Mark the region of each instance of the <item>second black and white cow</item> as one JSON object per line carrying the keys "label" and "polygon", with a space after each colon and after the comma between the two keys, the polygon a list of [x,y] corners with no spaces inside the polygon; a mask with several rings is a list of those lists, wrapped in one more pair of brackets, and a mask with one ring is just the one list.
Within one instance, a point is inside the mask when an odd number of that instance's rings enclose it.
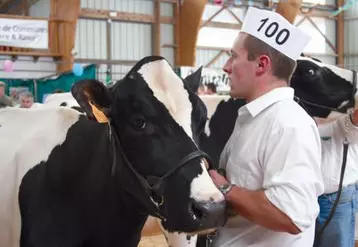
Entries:
{"label": "second black and white cow", "polygon": [[226,204],[223,196],[213,183],[206,169],[205,155],[200,152],[194,140],[202,133],[205,123],[205,108],[200,98],[185,85],[196,79],[194,75],[183,81],[163,58],[154,56],[144,58],[136,64],[121,82],[108,89],[101,82],[94,80],[84,80],[73,84],[72,93],[86,115],[67,107],[28,109],[7,108],[0,110],[0,206],[0,246],[14,247],[19,246],[25,247],[126,246],[137,246],[140,238],[140,232],[149,214],[161,218],[163,227],[169,232],[175,231],[193,233],[219,227],[226,222]]}

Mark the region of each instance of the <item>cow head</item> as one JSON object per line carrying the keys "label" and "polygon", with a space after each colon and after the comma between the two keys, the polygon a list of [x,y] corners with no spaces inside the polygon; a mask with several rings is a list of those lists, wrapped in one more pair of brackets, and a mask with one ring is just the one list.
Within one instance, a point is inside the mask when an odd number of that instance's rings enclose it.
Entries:
{"label": "cow head", "polygon": [[[124,152],[135,171],[150,183],[150,179],[160,178],[177,168],[184,157],[198,149],[195,141],[204,130],[206,118],[206,108],[198,96],[187,87],[200,77],[200,70],[184,80],[177,76],[169,64],[163,57],[151,56],[140,60],[129,72],[125,77],[110,88],[105,87],[101,82],[94,80],[83,80],[74,84],[72,90],[74,96],[89,118],[101,122],[105,122],[107,117],[118,137]],[[150,197],[153,203],[166,216],[161,225],[168,231],[194,232],[219,227],[226,222],[226,204],[223,196],[213,183],[207,171],[203,157],[198,157],[192,159],[166,179],[164,185],[163,196],[145,194],[137,179],[128,170],[125,165],[117,169],[119,174],[121,186],[140,201],[138,197]],[[145,203],[141,203],[143,210],[148,210]],[[96,117],[95,111],[100,111],[101,117]],[[146,211],[154,216],[157,216],[154,212]]]}
{"label": "cow head", "polygon": [[304,56],[301,56],[297,61],[297,67],[291,79],[291,86],[295,89],[295,94],[301,102],[299,102],[311,116],[314,116],[326,118],[334,110],[344,112],[349,108],[354,106],[354,95],[358,91],[354,83],[354,79],[356,80],[355,72],[332,65],[326,64],[316,59]]}

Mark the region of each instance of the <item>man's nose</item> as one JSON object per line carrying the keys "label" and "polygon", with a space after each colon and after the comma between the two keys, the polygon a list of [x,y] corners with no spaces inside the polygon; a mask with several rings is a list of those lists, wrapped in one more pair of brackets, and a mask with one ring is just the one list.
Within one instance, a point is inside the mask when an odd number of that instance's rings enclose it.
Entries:
{"label": "man's nose", "polygon": [[229,74],[231,73],[231,65],[230,67],[228,62],[226,62],[223,68],[223,71]]}

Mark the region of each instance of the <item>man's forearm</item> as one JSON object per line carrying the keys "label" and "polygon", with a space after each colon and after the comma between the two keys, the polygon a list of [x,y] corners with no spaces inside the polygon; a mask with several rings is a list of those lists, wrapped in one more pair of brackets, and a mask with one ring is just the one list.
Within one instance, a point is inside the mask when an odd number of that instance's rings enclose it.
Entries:
{"label": "man's forearm", "polygon": [[274,206],[267,198],[264,191],[251,191],[234,186],[231,191],[227,195],[227,199],[229,203],[238,214],[257,224],[274,231],[287,232],[293,234],[297,234],[301,232],[294,224],[288,216]]}

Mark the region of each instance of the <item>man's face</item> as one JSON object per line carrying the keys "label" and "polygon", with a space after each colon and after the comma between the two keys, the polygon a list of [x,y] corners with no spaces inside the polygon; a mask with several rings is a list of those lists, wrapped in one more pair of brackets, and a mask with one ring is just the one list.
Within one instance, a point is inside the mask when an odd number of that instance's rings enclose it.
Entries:
{"label": "man's face", "polygon": [[0,85],[0,96],[1,98],[4,94],[5,96],[5,90],[4,86]]}
{"label": "man's face", "polygon": [[31,107],[33,103],[33,99],[28,97],[21,97],[20,106],[22,108],[31,108]]}
{"label": "man's face", "polygon": [[230,96],[234,98],[245,98],[253,91],[255,83],[254,79],[255,77],[255,69],[257,65],[255,61],[248,61],[248,55],[247,51],[244,47],[244,41],[247,35],[241,32],[238,37],[235,41],[233,46],[231,50],[231,55],[230,57],[224,66],[224,71],[227,73],[230,80]]}

